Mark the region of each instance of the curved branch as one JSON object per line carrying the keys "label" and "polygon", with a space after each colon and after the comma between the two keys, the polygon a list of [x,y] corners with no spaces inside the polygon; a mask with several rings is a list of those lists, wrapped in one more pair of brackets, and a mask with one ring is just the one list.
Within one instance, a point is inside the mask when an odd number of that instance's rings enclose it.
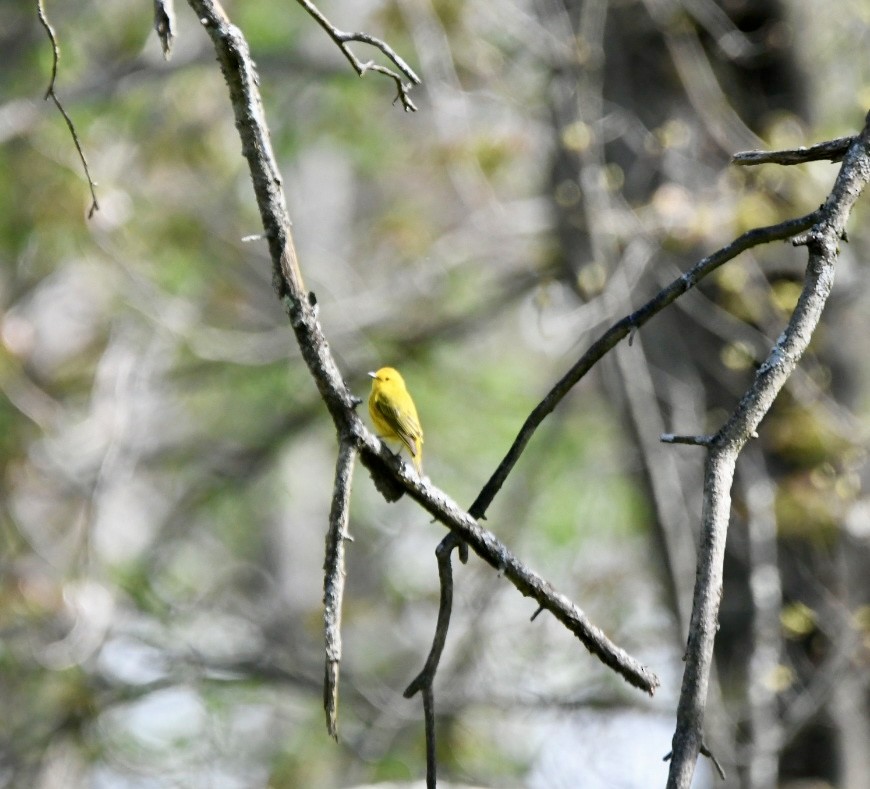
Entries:
{"label": "curved branch", "polygon": [[95,190],[96,185],[91,176],[87,160],[80,142],[74,123],[61,102],[55,91],[55,84],[57,76],[60,53],[59,46],[55,32],[48,19],[43,4],[43,0],[37,0],[37,11],[39,20],[50,41],[52,49],[52,70],[50,80],[44,98],[51,99],[62,116],[70,132],[87,180],[92,200],[88,215],[89,220],[99,208]]}
{"label": "curved branch", "polygon": [[446,641],[452,611],[453,591],[453,579],[451,559],[452,551],[462,544],[452,531],[439,544],[436,551],[439,572],[440,590],[440,603],[435,633],[429,655],[423,669],[404,691],[404,698],[411,698],[420,691],[423,698],[426,739],[427,787],[435,787],[437,768],[435,743],[434,694],[434,682],[440,660]]}
{"label": "curved branch", "polygon": [[482,518],[507,478],[536,430],[543,420],[599,360],[619,342],[628,337],[683,294],[694,287],[711,272],[750,248],[773,241],[788,239],[812,226],[819,219],[819,211],[778,224],[747,231],[732,242],[701,260],[681,276],[673,281],[639,309],[614,324],[601,335],[530,413],[506,455],[469,510],[473,517]]}

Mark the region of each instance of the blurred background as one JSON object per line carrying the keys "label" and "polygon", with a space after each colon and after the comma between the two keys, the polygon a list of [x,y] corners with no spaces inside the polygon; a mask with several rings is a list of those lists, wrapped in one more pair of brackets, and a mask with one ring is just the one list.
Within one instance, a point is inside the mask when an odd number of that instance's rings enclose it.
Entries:
{"label": "blurred background", "polygon": [[[151,4],[112,0],[47,4],[63,52],[56,89],[74,121],[96,182],[100,210],[88,221],[89,192],[67,128],[45,94],[52,53],[31,1],[0,3],[0,388],[0,787],[340,787],[421,780],[425,770],[421,701],[400,695],[425,661],[438,607],[435,547],[445,532],[409,501],[386,505],[362,468],[355,477],[348,565],[338,745],[327,737],[322,708],[322,565],[336,438],[273,290],[261,230],[224,83],[210,43],[189,7],[177,2],[178,36],[168,63],[152,30]],[[360,80],[321,29],[293,2],[224,3],[251,42],[307,286],[317,293],[322,323],[350,388],[364,398],[368,371],[389,363],[403,370],[426,428],[426,475],[467,507],[502,458],[528,412],[597,336],[689,266],[748,228],[808,213],[824,201],[838,166],[734,168],[728,158],[741,149],[803,145],[859,131],[869,105],[870,2],[843,0],[822,18],[812,0],[504,0],[324,0],[322,10],[336,26],[386,39],[422,76],[413,115],[392,104],[394,85],[372,73]],[[652,787],[665,781],[694,573],[703,451],[658,443],[661,432],[700,433],[719,427],[783,326],[800,288],[807,251],[778,243],[734,260],[607,357],[545,422],[487,515],[489,528],[663,680],[654,700],[624,685],[547,615],[529,623],[535,605],[478,560],[457,568],[454,618],[436,687],[440,776],[456,784],[498,787]],[[722,783],[702,759],[696,787],[870,787],[870,501],[867,497],[868,379],[866,260],[870,246],[866,198],[854,211],[833,294],[810,352],[738,464],[707,741],[729,775]]]}

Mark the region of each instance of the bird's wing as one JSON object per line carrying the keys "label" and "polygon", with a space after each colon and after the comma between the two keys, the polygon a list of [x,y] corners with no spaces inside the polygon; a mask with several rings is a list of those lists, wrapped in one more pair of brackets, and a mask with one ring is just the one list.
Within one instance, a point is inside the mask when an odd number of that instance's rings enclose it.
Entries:
{"label": "bird's wing", "polygon": [[393,428],[402,442],[415,457],[417,453],[417,441],[422,441],[422,430],[418,420],[412,415],[397,409],[383,397],[377,397],[374,404],[376,409],[385,422]]}

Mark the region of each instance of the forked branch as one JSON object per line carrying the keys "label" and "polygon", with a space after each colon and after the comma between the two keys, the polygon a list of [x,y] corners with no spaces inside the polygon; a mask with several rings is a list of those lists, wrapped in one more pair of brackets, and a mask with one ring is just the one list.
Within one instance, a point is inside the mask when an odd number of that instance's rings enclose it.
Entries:
{"label": "forked branch", "polygon": [[668,781],[668,789],[689,789],[698,755],[703,745],[703,726],[722,587],[723,560],[731,506],[731,491],[738,454],[757,429],[809,344],[831,290],[839,247],[852,208],[870,178],[870,116],[869,112],[862,132],[851,140],[833,188],[808,231],[794,239],[793,244],[808,246],[809,258],[803,289],[786,328],[757,372],[753,382],[726,423],[713,438],[707,449],[701,533],[692,615]]}
{"label": "forked branch", "polygon": [[[396,101],[401,101],[405,111],[416,111],[416,107],[408,94],[412,87],[421,83],[420,79],[411,67],[385,42],[367,33],[361,32],[350,33],[342,31],[335,27],[310,0],[296,0],[312,16],[336,44],[360,77],[371,71],[379,73],[393,80],[397,90]],[[377,64],[373,61],[360,61],[349,47],[352,42],[362,43],[374,47],[382,52],[409,81],[404,83],[401,75],[394,70]]]}

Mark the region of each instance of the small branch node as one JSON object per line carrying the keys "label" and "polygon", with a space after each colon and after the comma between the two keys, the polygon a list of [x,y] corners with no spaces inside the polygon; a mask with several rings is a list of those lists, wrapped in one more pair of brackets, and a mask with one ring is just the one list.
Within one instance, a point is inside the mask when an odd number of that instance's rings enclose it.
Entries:
{"label": "small branch node", "polygon": [[814,236],[813,232],[811,230],[804,233],[798,235],[793,238],[791,242],[794,247],[805,246],[809,245],[812,240],[813,240]]}
{"label": "small branch node", "polygon": [[[702,755],[710,759],[714,766],[721,780],[726,780],[726,773],[715,756],[710,750],[706,744],[702,741],[699,751]],[[670,751],[661,759],[665,762],[667,762],[671,760],[673,753],[674,752]]]}

